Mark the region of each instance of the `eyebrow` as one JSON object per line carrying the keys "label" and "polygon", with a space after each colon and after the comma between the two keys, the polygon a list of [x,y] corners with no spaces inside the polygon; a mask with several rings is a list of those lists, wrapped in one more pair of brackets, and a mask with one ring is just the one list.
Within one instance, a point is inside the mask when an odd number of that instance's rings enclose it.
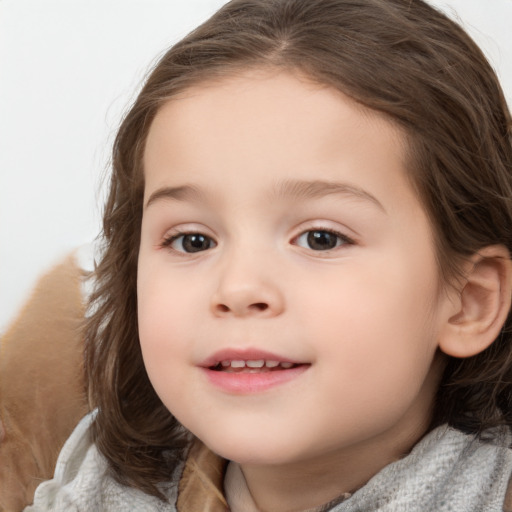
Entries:
{"label": "eyebrow", "polygon": [[[373,195],[362,188],[349,183],[318,180],[286,180],[276,184],[273,195],[277,199],[291,198],[296,199],[311,199],[324,197],[330,195],[338,195],[349,196],[364,200],[372,203],[385,213],[387,213],[381,202]],[[183,185],[175,187],[161,187],[151,194],[145,206],[146,209],[152,204],[161,200],[192,201],[200,201],[205,199],[205,196],[201,189],[192,185]]]}
{"label": "eyebrow", "polygon": [[367,201],[372,203],[385,213],[387,213],[381,202],[373,195],[364,189],[350,183],[318,180],[309,181],[299,180],[287,180],[278,184],[276,188],[276,198],[280,198],[291,197],[297,199],[307,199],[324,197],[330,195],[337,195],[350,196]]}
{"label": "eyebrow", "polygon": [[203,199],[204,195],[199,188],[191,185],[182,185],[184,186],[172,187],[161,187],[151,194],[145,206],[146,210],[151,204],[161,200],[176,200],[178,201],[193,200],[197,201]]}

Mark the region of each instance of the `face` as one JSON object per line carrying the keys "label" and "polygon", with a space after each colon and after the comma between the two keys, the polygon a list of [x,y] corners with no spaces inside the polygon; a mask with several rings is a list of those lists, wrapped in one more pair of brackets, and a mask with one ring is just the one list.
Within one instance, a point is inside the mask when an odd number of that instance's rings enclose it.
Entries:
{"label": "face", "polygon": [[425,430],[438,378],[433,362],[448,313],[447,302],[441,293],[430,224],[405,175],[403,137],[390,122],[360,107],[339,92],[287,73],[250,72],[190,90],[163,105],[150,128],[144,160],[146,182],[138,274],[139,338],[148,375],[159,397],[180,422],[218,454],[244,464],[289,464],[383,446],[388,451],[404,440],[415,438]]}

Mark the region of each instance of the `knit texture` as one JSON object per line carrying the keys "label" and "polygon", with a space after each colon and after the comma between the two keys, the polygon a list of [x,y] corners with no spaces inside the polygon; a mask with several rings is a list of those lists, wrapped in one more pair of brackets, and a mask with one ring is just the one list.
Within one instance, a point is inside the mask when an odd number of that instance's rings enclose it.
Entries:
{"label": "knit texture", "polygon": [[371,511],[392,512],[502,512],[507,486],[512,470],[512,451],[507,447],[511,440],[508,432],[502,435],[499,445],[479,441],[454,429],[443,426],[433,431],[417,444],[407,457],[389,465],[382,470],[363,487],[346,501],[333,508],[331,512],[366,512]]}

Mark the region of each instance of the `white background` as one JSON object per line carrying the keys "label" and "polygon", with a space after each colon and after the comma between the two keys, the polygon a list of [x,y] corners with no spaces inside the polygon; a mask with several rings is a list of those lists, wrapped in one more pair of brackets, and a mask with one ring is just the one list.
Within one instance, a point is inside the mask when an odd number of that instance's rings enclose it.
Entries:
{"label": "white background", "polygon": [[[108,167],[110,146],[121,117],[135,96],[147,71],[163,51],[215,11],[226,0],[0,0],[0,333],[20,307],[38,276],[75,247],[90,243],[99,232],[101,205],[101,178]],[[512,0],[432,0],[460,20],[484,50],[498,72],[510,103],[512,98]]]}

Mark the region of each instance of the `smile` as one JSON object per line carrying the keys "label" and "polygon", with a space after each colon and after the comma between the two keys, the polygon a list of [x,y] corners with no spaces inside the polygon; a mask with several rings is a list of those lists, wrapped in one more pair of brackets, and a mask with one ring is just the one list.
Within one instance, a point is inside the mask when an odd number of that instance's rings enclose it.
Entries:
{"label": "smile", "polygon": [[251,373],[255,373],[275,371],[290,369],[298,365],[294,363],[286,361],[281,362],[274,360],[268,360],[261,359],[257,360],[223,360],[210,368],[215,371],[233,372],[242,373],[240,372]]}
{"label": "smile", "polygon": [[218,352],[203,362],[200,367],[207,378],[209,383],[222,391],[230,394],[243,395],[258,393],[269,390],[294,380],[304,373],[312,364],[296,361],[263,351],[251,349],[241,350],[227,350]]}

